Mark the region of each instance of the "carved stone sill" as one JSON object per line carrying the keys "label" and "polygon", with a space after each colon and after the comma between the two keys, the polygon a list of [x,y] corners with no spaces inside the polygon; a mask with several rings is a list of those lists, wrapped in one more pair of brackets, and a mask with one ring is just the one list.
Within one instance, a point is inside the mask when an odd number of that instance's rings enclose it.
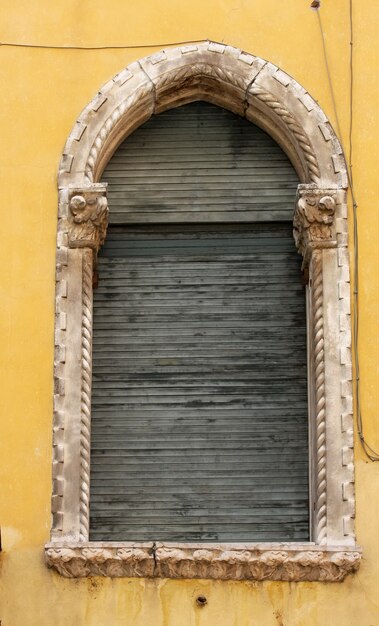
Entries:
{"label": "carved stone sill", "polygon": [[357,570],[361,559],[361,549],[342,546],[322,546],[311,543],[300,544],[292,543],[258,544],[211,544],[141,543],[89,542],[73,543],[55,542],[45,545],[46,564],[60,574],[71,578],[93,576],[126,577],[151,577],[192,579],[197,578],[225,580],[325,581],[332,582],[342,581],[348,574]]}

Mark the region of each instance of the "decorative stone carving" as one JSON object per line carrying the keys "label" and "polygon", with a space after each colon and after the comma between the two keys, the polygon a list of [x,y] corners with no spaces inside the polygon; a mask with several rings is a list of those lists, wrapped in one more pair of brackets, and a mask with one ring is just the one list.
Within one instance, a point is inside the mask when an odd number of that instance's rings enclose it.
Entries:
{"label": "decorative stone carving", "polygon": [[333,227],[336,204],[336,190],[320,189],[312,185],[299,185],[293,221],[293,233],[296,245],[299,251],[303,256],[307,264],[312,249],[326,247],[336,247],[337,243],[333,236]]}
{"label": "decorative stone carving", "polygon": [[[154,91],[151,82],[143,84],[126,98],[121,100],[118,106],[112,112],[105,125],[97,135],[93,143],[85,165],[85,173],[88,181],[94,181],[94,171],[98,163],[99,157],[109,137],[120,122],[126,116],[132,119],[133,115],[131,113],[135,107],[139,107],[146,97]],[[141,114],[141,124],[145,121],[146,112]],[[149,107],[142,107],[147,109]]]}
{"label": "decorative stone carving", "polygon": [[80,539],[84,541],[88,540],[89,534],[89,497],[90,475],[90,441],[91,419],[91,397],[92,375],[92,317],[93,303],[92,292],[93,260],[93,252],[90,248],[83,251],[82,260],[82,325],[81,358],[81,414],[80,439]]}
{"label": "decorative stone carving", "polygon": [[318,163],[312,143],[302,127],[297,122],[293,116],[284,105],[283,102],[279,102],[277,98],[271,93],[253,83],[247,92],[266,105],[282,122],[290,131],[296,139],[302,151],[304,159],[307,165],[308,173],[309,177],[312,182],[317,182],[320,178],[320,172]]}
{"label": "decorative stone carving", "polygon": [[67,577],[84,577],[94,575],[117,577],[128,576],[178,578],[202,578],[226,580],[244,580],[261,581],[266,580],[289,581],[324,581],[335,582],[343,580],[346,576],[358,568],[361,557],[360,551],[343,548],[322,549],[314,545],[279,544],[235,545],[210,544],[205,547],[201,544],[118,544],[100,543],[95,546],[86,543],[69,546],[51,544],[46,547],[46,564]]}
{"label": "decorative stone carving", "polygon": [[157,572],[159,576],[173,578],[212,578],[226,580],[249,580],[314,581],[318,580],[331,581],[339,581],[344,579],[347,574],[357,569],[361,556],[359,551],[351,551],[339,549],[325,551],[316,546],[307,546],[301,545],[297,547],[293,544],[272,544],[265,547],[257,545],[235,546],[231,545],[227,546],[213,545],[204,547],[200,544],[196,546],[165,546],[157,543],[156,552]]}
{"label": "decorative stone carving", "polygon": [[51,544],[46,547],[45,555],[47,565],[59,572],[63,576],[71,578],[91,576],[95,575],[115,577],[133,576],[150,577],[154,575],[155,564],[151,544],[114,544],[110,545],[100,543],[92,544],[84,543],[68,546]]}
{"label": "decorative stone carving", "polygon": [[323,275],[322,252],[318,248],[312,255],[311,280],[311,299],[313,330],[312,328],[313,340],[312,353],[314,374],[311,382],[314,390],[314,442],[316,465],[314,474],[315,492],[315,504],[313,513],[315,520],[314,538],[318,544],[323,545],[327,540],[327,514],[326,499],[327,483],[326,460],[327,453],[326,446],[326,412],[325,379],[324,322],[323,307],[324,303],[323,284]]}
{"label": "decorative stone carving", "polygon": [[315,100],[297,82],[274,65],[260,58],[227,45],[205,41],[196,45],[172,48],[132,63],[106,83],[79,116],[65,145],[60,166],[58,187],[96,181],[109,156],[124,138],[153,114],[170,107],[195,100],[204,99],[244,115],[274,137],[289,155],[303,182],[316,182],[320,187],[336,183],[340,188],[346,185],[346,169],[338,139],[329,122]]}
{"label": "decorative stone carving", "polygon": [[70,189],[69,205],[71,216],[69,231],[69,246],[73,248],[76,247],[87,247],[93,249],[96,253],[105,240],[106,233],[108,222],[108,205],[106,195],[106,185],[97,184],[87,188],[78,188]]}

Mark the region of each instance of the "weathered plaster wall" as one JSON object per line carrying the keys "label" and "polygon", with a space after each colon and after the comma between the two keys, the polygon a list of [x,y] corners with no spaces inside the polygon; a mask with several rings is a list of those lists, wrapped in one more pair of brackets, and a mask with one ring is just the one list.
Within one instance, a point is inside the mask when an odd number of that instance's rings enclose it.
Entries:
{"label": "weathered plaster wall", "polygon": [[[84,51],[0,47],[0,82],[1,86],[0,127],[1,144],[2,238],[0,250],[1,328],[1,485],[0,512],[3,552],[1,556],[1,626],[40,626],[72,624],[76,626],[148,626],[323,626],[330,623],[346,626],[379,626],[379,547],[377,527],[379,516],[379,466],[367,462],[356,446],[357,534],[365,558],[359,572],[341,584],[305,583],[236,583],[119,579],[66,580],[44,568],[43,545],[48,538],[50,523],[52,386],[55,243],[57,204],[56,177],[61,151],[75,119],[100,86],[124,66],[171,43],[208,38],[238,47],[268,59],[296,78],[317,99],[331,121],[335,122],[326,76],[316,15],[309,8],[310,0],[212,0],[124,2],[120,0],[69,0],[57,3],[2,0],[1,6],[0,41],[63,45],[141,45],[137,49]],[[355,1],[354,176],[359,207],[361,292],[360,296],[362,405],[368,438],[379,447],[378,383],[379,253],[377,242],[379,219],[376,202],[379,120],[375,114],[379,97],[379,86],[376,76],[379,16],[375,0]],[[344,140],[348,146],[348,0],[324,1],[322,14]],[[208,597],[208,606],[199,610],[194,603],[199,591]]]}

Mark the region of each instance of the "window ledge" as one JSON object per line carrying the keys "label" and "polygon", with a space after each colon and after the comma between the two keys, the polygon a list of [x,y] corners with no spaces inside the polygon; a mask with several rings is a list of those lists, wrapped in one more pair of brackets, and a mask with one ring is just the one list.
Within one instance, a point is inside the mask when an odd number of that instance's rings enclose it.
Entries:
{"label": "window ledge", "polygon": [[60,574],[70,578],[93,576],[126,577],[195,578],[203,578],[225,580],[325,581],[332,582],[342,581],[348,574],[357,570],[361,559],[360,548],[348,546],[322,546],[311,543],[212,544],[190,544],[172,543],[86,542],[74,543],[57,541],[45,545],[46,564]]}

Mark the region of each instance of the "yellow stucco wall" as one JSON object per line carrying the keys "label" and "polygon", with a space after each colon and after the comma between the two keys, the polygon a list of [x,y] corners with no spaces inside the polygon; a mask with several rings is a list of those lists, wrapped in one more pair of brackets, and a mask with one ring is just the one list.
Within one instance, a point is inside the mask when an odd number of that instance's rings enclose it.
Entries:
{"label": "yellow stucco wall", "polygon": [[[0,513],[2,535],[0,620],[3,626],[291,626],[379,626],[379,465],[368,462],[356,445],[357,535],[364,557],[360,571],[340,584],[306,583],[267,583],[115,579],[67,580],[45,568],[42,548],[49,535],[50,519],[53,336],[55,248],[57,204],[56,177],[61,151],[76,117],[100,86],[128,63],[172,43],[209,38],[241,48],[274,62],[310,91],[335,125],[316,14],[309,9],[310,0],[140,0],[136,2],[121,0],[34,0],[1,0],[0,40],[59,45],[134,45],[140,47],[122,50],[61,50],[0,47],[1,226],[0,267],[1,313],[1,394],[0,462],[1,466]],[[376,324],[379,319],[379,214],[376,203],[379,121],[376,111],[379,95],[377,75],[379,14],[376,0],[355,0],[354,175],[359,212],[361,292],[360,296],[362,405],[368,439],[379,447],[379,335]],[[349,51],[348,0],[324,0],[322,14],[344,141],[348,145]],[[194,601],[199,591],[208,597],[208,606],[198,610]]]}

